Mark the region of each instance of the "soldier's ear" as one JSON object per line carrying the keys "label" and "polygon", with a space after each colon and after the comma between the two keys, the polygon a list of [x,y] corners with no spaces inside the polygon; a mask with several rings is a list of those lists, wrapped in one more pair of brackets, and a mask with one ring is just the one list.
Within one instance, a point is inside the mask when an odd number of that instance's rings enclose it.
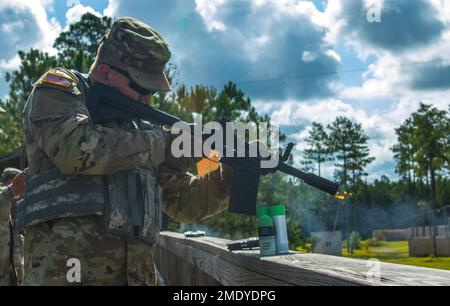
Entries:
{"label": "soldier's ear", "polygon": [[101,64],[98,68],[98,75],[97,75],[99,80],[108,85],[109,85],[109,78],[110,70],[111,70],[109,66],[105,64]]}

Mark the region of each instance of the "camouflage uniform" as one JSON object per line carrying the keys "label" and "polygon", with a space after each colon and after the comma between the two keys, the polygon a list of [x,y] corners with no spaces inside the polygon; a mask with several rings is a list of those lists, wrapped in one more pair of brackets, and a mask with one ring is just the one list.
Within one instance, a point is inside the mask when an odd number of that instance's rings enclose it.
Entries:
{"label": "camouflage uniform", "polygon": [[[66,177],[87,176],[93,181],[134,168],[155,170],[157,185],[146,187],[157,195],[162,191],[161,202],[156,204],[171,217],[182,222],[190,223],[202,220],[219,212],[227,207],[230,184],[231,170],[225,166],[203,177],[197,177],[187,172],[197,161],[193,158],[174,158],[170,151],[171,135],[156,126],[143,122],[112,123],[105,126],[94,125],[86,106],[86,91],[77,73],[58,67],[48,72],[36,83],[24,110],[24,123],[30,174],[36,176],[55,167]],[[154,285],[156,281],[154,261],[154,244],[134,237],[113,234],[105,229],[105,217],[100,214],[80,215],[66,214],[63,218],[46,218],[35,220],[23,228],[25,236],[25,285],[71,285],[66,281],[67,263],[68,258],[78,258],[81,264],[81,285]],[[150,60],[151,67],[160,65],[162,69],[170,56],[167,45],[157,32],[146,25],[129,18],[118,18],[102,44],[105,48],[129,67],[128,72],[137,83],[150,89],[169,90],[167,80],[161,69],[148,75],[138,67],[146,67],[145,56]],[[69,191],[67,195],[61,196],[56,200],[68,203],[82,200],[83,194],[74,194]],[[58,186],[50,182],[39,187],[50,194]],[[38,205],[32,209],[43,208]]]}
{"label": "camouflage uniform", "polygon": [[11,206],[13,198],[13,195],[10,187],[8,186],[3,186],[5,187],[0,187],[0,221],[7,221],[9,217],[9,214],[11,210]]}
{"label": "camouflage uniform", "polygon": [[[11,207],[12,199],[12,192],[9,186],[0,186],[0,222],[7,221],[8,219]],[[4,109],[0,106],[0,116],[2,116],[6,113]],[[0,175],[0,185],[4,185],[1,181],[2,177]]]}
{"label": "camouflage uniform", "polygon": [[10,229],[8,219],[12,201],[12,192],[9,187],[0,187],[0,286],[7,286],[11,284],[10,273]]}
{"label": "camouflage uniform", "polygon": [[[10,217],[11,207],[14,201],[12,193],[9,187],[0,187],[0,267],[0,285],[18,285],[22,284],[23,276],[23,237],[17,232],[13,230],[11,219]],[[20,171],[13,168],[6,168],[0,177],[0,183],[4,185],[15,177]]]}
{"label": "camouflage uniform", "polygon": [[[1,173],[3,174],[0,176],[0,286],[4,286],[17,285],[17,275],[14,275],[11,273],[16,272],[11,270],[13,267],[11,259],[11,228],[10,219],[11,206],[13,202],[13,195],[10,186],[1,186],[1,185],[5,183],[4,178],[5,173]],[[7,112],[0,106],[0,116]],[[18,267],[20,270],[21,266]]]}
{"label": "camouflage uniform", "polygon": [[[0,286],[8,285],[10,284],[9,275],[9,269],[6,267],[9,267],[9,244],[10,240],[9,235],[9,229],[5,227],[5,223],[8,218],[12,200],[12,193],[9,187],[0,187]],[[0,116],[4,114],[5,110],[0,106]]]}

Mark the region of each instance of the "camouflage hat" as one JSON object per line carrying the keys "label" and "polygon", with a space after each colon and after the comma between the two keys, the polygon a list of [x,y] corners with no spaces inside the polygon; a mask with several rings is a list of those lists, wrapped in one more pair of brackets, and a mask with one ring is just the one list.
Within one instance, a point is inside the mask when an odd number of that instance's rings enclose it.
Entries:
{"label": "camouflage hat", "polygon": [[149,90],[170,91],[170,85],[164,71],[165,64],[169,61],[171,54],[167,43],[156,30],[142,22],[130,17],[119,17],[113,23],[111,28],[102,40],[104,49],[111,55],[126,66],[129,74],[134,81],[140,86]]}
{"label": "camouflage hat", "polygon": [[20,173],[21,173],[21,171],[15,168],[5,168],[1,175],[0,176],[0,182],[1,184],[5,184],[9,181],[13,179],[14,177]]}

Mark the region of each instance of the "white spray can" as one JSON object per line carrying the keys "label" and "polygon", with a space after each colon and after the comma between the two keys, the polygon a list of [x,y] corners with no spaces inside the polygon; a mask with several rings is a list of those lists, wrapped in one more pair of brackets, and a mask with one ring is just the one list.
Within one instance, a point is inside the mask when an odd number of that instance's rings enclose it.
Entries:
{"label": "white spray can", "polygon": [[269,206],[269,214],[272,218],[274,223],[276,235],[276,246],[277,254],[284,254],[289,253],[289,248],[287,231],[286,220],[285,210],[285,206],[281,205]]}

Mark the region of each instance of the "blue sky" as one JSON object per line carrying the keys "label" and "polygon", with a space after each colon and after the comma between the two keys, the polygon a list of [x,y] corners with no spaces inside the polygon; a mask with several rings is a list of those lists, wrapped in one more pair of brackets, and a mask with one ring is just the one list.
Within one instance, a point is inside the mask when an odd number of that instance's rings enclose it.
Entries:
{"label": "blue sky", "polygon": [[[35,47],[53,53],[52,44],[57,35],[72,22],[76,22],[83,13],[89,11],[99,15],[118,16],[133,16],[155,27],[168,41],[172,51],[172,60],[179,68],[179,81],[189,86],[204,84],[220,88],[231,79],[250,97],[260,112],[268,113],[297,144],[295,153],[299,156],[304,147],[303,143],[313,120],[328,124],[338,115],[347,116],[360,123],[370,138],[369,143],[372,155],[377,158],[367,169],[370,181],[385,174],[395,179],[393,155],[390,149],[395,142],[394,128],[399,126],[417,107],[420,101],[430,103],[441,109],[448,109],[450,94],[450,50],[450,1],[442,0],[180,0],[12,0],[0,0],[0,33],[3,38],[0,44],[0,77],[18,66],[17,51]],[[380,12],[381,22],[368,22],[367,11]],[[7,95],[7,84],[0,80],[0,97]],[[325,175],[332,176],[333,167],[330,163],[325,171]],[[320,77],[306,76],[326,73]],[[279,81],[263,81],[283,78]]]}

